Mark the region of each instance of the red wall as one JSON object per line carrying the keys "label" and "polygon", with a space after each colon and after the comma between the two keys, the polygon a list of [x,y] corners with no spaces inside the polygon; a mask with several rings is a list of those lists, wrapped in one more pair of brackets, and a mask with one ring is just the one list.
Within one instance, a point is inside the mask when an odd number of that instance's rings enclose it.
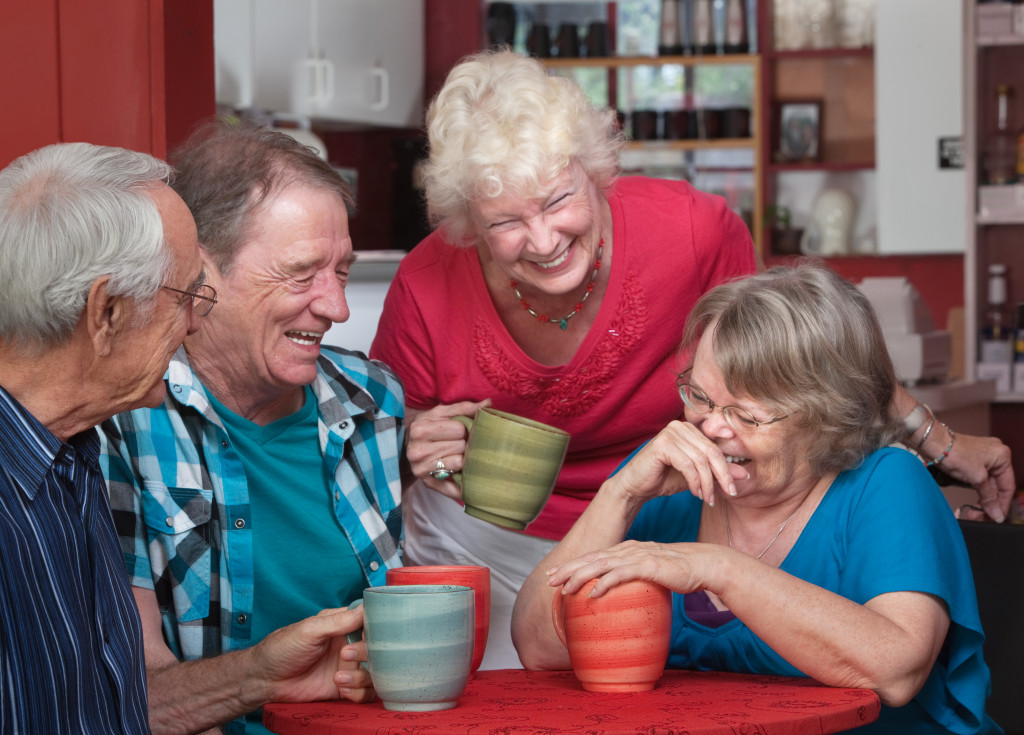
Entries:
{"label": "red wall", "polygon": [[82,141],[127,147],[165,157],[168,149],[179,143],[196,122],[214,113],[213,0],[33,0],[0,4],[0,98],[4,103],[4,114],[0,120],[0,167],[28,151],[56,141]]}

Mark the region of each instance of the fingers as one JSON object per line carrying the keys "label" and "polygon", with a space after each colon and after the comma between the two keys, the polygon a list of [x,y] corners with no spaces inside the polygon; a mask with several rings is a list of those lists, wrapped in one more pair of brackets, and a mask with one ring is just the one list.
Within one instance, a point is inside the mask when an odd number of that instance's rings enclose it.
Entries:
{"label": "fingers", "polygon": [[[342,697],[358,703],[373,701],[376,697],[369,672],[356,661],[344,660],[346,651],[351,646],[346,646],[342,651],[342,660],[333,678],[334,683]],[[365,646],[361,657],[365,660]],[[356,648],[355,644],[351,648]]]}
{"label": "fingers", "polygon": [[696,427],[687,422],[674,421],[663,430],[626,466],[632,471],[624,479],[638,497],[646,498],[685,489],[709,505],[714,505],[716,487],[730,495],[736,495],[735,481],[749,478],[749,473],[739,465],[728,463],[720,448]]}
{"label": "fingers", "polygon": [[409,423],[407,431],[408,441],[406,454],[411,470],[416,477],[426,480],[428,485],[437,490],[452,483],[428,477],[430,472],[437,469],[439,459],[447,471],[456,472],[463,468],[463,456],[466,446],[467,428],[452,417],[459,416],[473,416],[482,405],[486,405],[490,402],[466,402],[437,406],[427,411],[417,413]]}
{"label": "fingers", "polygon": [[569,594],[577,591],[592,579],[597,580],[589,594],[593,598],[599,597],[616,585],[635,579],[643,579],[661,583],[661,559],[665,550],[663,545],[649,542],[626,541],[606,550],[591,552],[548,570],[548,584],[554,587],[561,586],[561,594]]}

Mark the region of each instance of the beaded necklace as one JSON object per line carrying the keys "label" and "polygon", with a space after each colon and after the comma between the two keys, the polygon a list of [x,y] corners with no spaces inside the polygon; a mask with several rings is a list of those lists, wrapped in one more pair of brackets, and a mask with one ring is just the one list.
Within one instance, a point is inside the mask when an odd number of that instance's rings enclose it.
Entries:
{"label": "beaded necklace", "polygon": [[533,317],[542,323],[548,323],[558,325],[563,331],[568,328],[569,320],[581,311],[585,303],[595,288],[596,278],[601,266],[604,240],[600,239],[596,260],[586,288],[580,300],[567,315],[560,320],[556,321],[545,315],[534,310],[529,303],[521,294],[518,288],[518,283],[514,278],[510,278],[510,285],[524,309]]}

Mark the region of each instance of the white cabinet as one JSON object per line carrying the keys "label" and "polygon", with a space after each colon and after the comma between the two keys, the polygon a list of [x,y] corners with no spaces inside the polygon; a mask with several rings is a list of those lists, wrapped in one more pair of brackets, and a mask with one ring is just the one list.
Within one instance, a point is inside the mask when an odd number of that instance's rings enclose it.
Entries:
{"label": "white cabinet", "polygon": [[875,65],[877,125],[876,142],[878,245],[879,253],[949,253],[965,251],[967,181],[964,168],[941,168],[939,155],[940,141],[960,141],[963,134],[963,57],[961,0],[881,0],[877,3]]}
{"label": "white cabinet", "polygon": [[261,109],[324,119],[398,127],[421,127],[423,112],[424,45],[424,0],[215,0],[215,43],[218,103],[244,108],[254,106]]}

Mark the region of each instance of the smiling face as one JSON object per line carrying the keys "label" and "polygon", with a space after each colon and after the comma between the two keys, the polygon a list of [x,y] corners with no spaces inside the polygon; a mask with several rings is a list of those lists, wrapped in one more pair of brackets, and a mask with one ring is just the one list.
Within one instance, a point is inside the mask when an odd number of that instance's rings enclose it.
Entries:
{"label": "smiling face", "polygon": [[206,320],[203,332],[187,345],[199,375],[221,400],[243,415],[249,415],[246,404],[258,406],[303,394],[301,387],[314,381],[321,339],[334,323],[349,319],[345,290],[353,257],[346,207],[337,193],[294,182],[268,199],[252,218],[246,237],[226,275],[209,262],[210,284],[217,289],[219,303]]}
{"label": "smiling face", "polygon": [[542,188],[536,197],[528,197],[511,193],[477,202],[471,209],[477,233],[488,251],[481,256],[491,260],[519,283],[524,294],[534,290],[553,296],[577,291],[590,278],[602,234],[602,221],[604,217],[604,199],[578,164],[573,164]]}
{"label": "smiling face", "polygon": [[[735,481],[739,497],[755,493],[768,499],[788,494],[794,490],[812,486],[819,479],[812,471],[806,457],[810,436],[799,428],[797,422],[788,420],[763,425],[748,433],[740,433],[731,428],[719,408],[702,415],[685,407],[686,419],[717,445],[729,461],[743,466],[750,474],[749,479]],[[745,396],[732,395],[726,387],[724,375],[715,360],[712,342],[713,330],[709,328],[697,346],[689,382],[703,391],[716,406],[735,406],[746,410],[759,421],[767,421],[778,414],[762,403]]]}

